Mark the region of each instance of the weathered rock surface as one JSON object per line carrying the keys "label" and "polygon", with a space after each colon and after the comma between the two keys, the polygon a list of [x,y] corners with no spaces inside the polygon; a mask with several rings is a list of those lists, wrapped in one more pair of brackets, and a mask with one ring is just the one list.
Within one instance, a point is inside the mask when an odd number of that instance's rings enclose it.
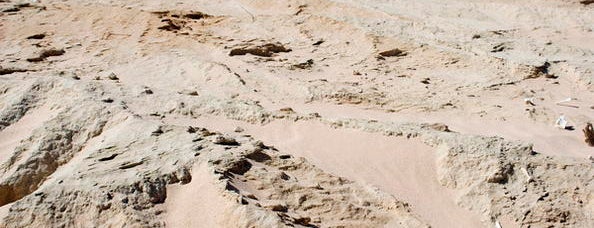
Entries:
{"label": "weathered rock surface", "polygon": [[[360,178],[345,178],[345,171],[321,168],[316,148],[303,158],[254,135],[277,123],[314,123],[363,135],[416,138],[433,152],[427,166],[436,170],[432,180],[449,193],[437,194],[464,214],[451,220],[477,219],[478,224],[488,227],[500,222],[505,227],[594,227],[594,170],[592,160],[591,133],[594,69],[593,23],[592,4],[581,1],[540,0],[536,1],[370,1],[349,0],[299,1],[102,1],[0,1],[0,227],[169,227],[176,218],[182,226],[265,227],[448,227],[419,212],[424,209],[368,181],[374,177],[394,175],[378,168]],[[192,186],[198,182],[210,187],[190,190],[203,209],[170,204],[172,196],[184,196],[171,188]],[[330,145],[331,136],[315,134],[316,129],[287,129],[272,134],[282,137],[298,130],[297,136],[314,135]],[[176,206],[205,223],[191,224],[172,214]],[[565,115],[575,131],[555,129],[551,124],[560,115]],[[393,148],[383,148],[378,155],[393,153]],[[383,165],[398,164],[380,156]],[[557,105],[569,97],[570,106]],[[338,143],[347,148],[352,142],[345,140]],[[356,165],[364,165],[369,161],[364,157]],[[211,213],[191,213],[207,208]],[[370,154],[367,147],[356,153]],[[301,140],[296,137],[283,139],[292,142]],[[412,189],[419,186],[397,186]]]}

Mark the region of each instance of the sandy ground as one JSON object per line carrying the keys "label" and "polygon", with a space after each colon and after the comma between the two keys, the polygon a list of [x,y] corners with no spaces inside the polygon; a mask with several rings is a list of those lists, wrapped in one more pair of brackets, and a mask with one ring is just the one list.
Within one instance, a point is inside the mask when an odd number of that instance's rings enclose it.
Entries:
{"label": "sandy ground", "polygon": [[168,199],[165,205],[167,213],[165,220],[168,225],[172,227],[223,227],[225,217],[230,204],[224,197],[218,194],[218,190],[215,186],[215,180],[209,175],[207,166],[199,164],[192,168],[192,183],[185,185],[173,185],[168,187]]}
{"label": "sandy ground", "polygon": [[[253,134],[259,136],[271,145],[277,145],[279,149],[310,159],[315,164],[321,168],[355,181],[371,184],[413,205],[413,211],[417,213],[433,227],[449,227],[453,226],[466,227],[473,227],[480,226],[479,219],[471,213],[458,207],[453,201],[454,193],[443,187],[437,181],[435,170],[434,149],[431,148],[416,140],[411,140],[381,136],[369,133],[362,134],[354,130],[334,130],[322,125],[308,124],[275,123],[262,129],[257,129]],[[465,218],[462,222],[460,218]]]}
{"label": "sandy ground", "polygon": [[[16,226],[84,226],[84,220],[117,226],[225,227],[230,217],[240,218],[237,224],[263,226],[340,225],[362,227],[384,224],[388,226],[484,227],[500,221],[504,227],[585,226],[592,224],[592,159],[594,148],[586,144],[582,129],[594,119],[594,4],[572,0],[417,0],[320,0],[258,0],[102,1],[12,1],[0,1],[0,149],[0,215]],[[239,140],[259,140],[274,148],[265,150],[269,160],[248,153],[251,149],[213,141],[219,135]],[[344,213],[302,204],[305,196],[344,209]],[[384,193],[411,207],[395,208],[358,201],[385,201]],[[317,195],[303,179],[327,183],[328,197]],[[284,159],[274,157],[276,152],[290,155],[293,163],[304,157],[303,165],[287,169]],[[53,213],[58,207],[74,214],[57,222]],[[350,193],[373,186],[380,190],[358,198]],[[563,114],[571,127],[562,130],[553,124]],[[426,124],[442,123],[449,129],[427,129]],[[253,189],[260,198],[241,199]],[[211,134],[187,126],[203,127],[218,133]],[[39,201],[48,194],[56,201]],[[276,189],[289,183],[293,190]],[[91,211],[76,217],[74,211]],[[345,224],[332,220],[344,216]],[[266,205],[274,200],[282,202],[277,205]],[[335,182],[334,176],[349,180]],[[191,175],[189,184],[181,179]]]}
{"label": "sandy ground", "polygon": [[[237,127],[244,129],[246,134],[252,135],[263,140],[266,144],[273,145],[280,150],[298,156],[305,157],[319,167],[334,174],[340,175],[350,179],[375,186],[411,204],[414,212],[418,214],[433,227],[449,227],[453,226],[468,227],[476,227],[481,225],[480,221],[476,215],[460,207],[453,201],[456,197],[455,193],[439,184],[436,177],[435,162],[435,149],[428,146],[415,139],[396,138],[346,129],[334,129],[320,123],[294,123],[287,121],[276,122],[263,126],[243,124],[237,121],[227,121],[220,119],[213,122],[211,118],[192,121],[194,124],[204,126],[224,132],[232,131]],[[172,123],[187,122],[187,120],[171,120]]]}
{"label": "sandy ground", "polygon": [[[503,137],[509,139],[520,140],[533,143],[535,151],[541,153],[554,156],[566,157],[584,159],[594,155],[594,150],[583,142],[583,133],[579,130],[568,131],[553,127],[549,122],[544,123],[522,120],[510,120],[502,121],[485,119],[466,114],[444,114],[430,113],[422,115],[402,113],[387,113],[375,110],[363,110],[350,106],[332,106],[317,104],[311,104],[296,108],[297,110],[305,112],[317,112],[325,116],[336,118],[357,118],[378,120],[385,121],[408,122],[435,123],[443,123],[449,126],[451,130],[465,134]],[[524,106],[521,104],[512,104],[518,106]]]}

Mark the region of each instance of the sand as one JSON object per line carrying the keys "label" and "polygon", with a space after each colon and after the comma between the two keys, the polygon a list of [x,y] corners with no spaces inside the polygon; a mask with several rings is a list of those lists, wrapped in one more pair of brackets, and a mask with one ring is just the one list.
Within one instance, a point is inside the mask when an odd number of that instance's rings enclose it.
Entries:
{"label": "sand", "polygon": [[228,201],[222,196],[218,194],[218,190],[215,186],[216,181],[209,175],[207,165],[197,165],[192,168],[192,183],[185,185],[175,185],[169,186],[167,191],[169,196],[166,202],[165,207],[167,211],[167,215],[165,221],[168,226],[175,227],[221,227],[225,224],[223,221],[227,212],[226,211],[230,206]]}
{"label": "sand", "polygon": [[257,131],[256,135],[283,151],[307,158],[319,167],[332,173],[341,175],[349,179],[373,185],[413,205],[412,209],[433,227],[473,227],[480,226],[480,220],[473,214],[457,206],[453,200],[455,193],[450,191],[439,184],[436,177],[435,162],[435,153],[433,149],[414,139],[394,138],[367,133],[362,134],[354,130],[336,130],[317,124],[301,124],[281,123],[271,125]]}
{"label": "sand", "polygon": [[[492,227],[499,222],[504,227],[594,227],[593,148],[586,143],[582,129],[594,119],[594,25],[594,4],[576,0],[486,0],[391,0],[373,1],[351,0],[214,1],[192,0],[169,1],[147,0],[106,1],[0,0],[0,223],[8,227],[83,227],[91,225],[147,227]],[[568,121],[568,128],[562,130],[553,124],[562,114]]]}

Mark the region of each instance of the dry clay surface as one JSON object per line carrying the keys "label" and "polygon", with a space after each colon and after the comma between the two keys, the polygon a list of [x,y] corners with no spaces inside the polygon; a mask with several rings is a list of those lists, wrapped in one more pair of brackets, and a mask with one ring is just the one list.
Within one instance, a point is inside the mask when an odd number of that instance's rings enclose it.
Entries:
{"label": "dry clay surface", "polygon": [[[279,1],[249,0],[112,1],[0,0],[0,227],[494,227],[594,227],[594,147],[588,146],[586,123],[594,121],[594,2],[574,0],[414,0],[363,0]],[[562,114],[568,122],[564,130],[553,125]]]}

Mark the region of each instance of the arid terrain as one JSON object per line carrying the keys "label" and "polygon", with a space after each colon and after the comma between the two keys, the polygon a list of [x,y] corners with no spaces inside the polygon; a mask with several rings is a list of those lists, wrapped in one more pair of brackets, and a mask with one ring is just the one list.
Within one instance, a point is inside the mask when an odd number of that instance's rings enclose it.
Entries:
{"label": "arid terrain", "polygon": [[0,227],[498,227],[594,227],[594,133],[588,123],[594,122],[594,1],[588,0],[191,0],[164,1],[160,0],[0,0]]}

